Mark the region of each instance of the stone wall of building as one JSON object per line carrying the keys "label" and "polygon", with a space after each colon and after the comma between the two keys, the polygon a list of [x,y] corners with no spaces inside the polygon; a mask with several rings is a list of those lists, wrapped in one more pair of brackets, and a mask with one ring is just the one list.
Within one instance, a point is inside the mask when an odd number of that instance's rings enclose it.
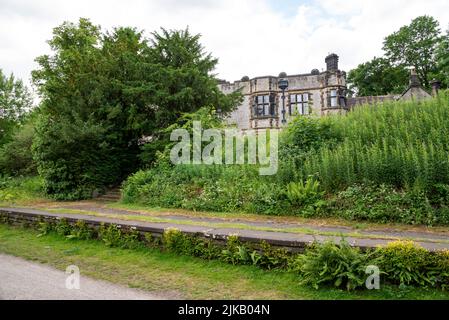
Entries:
{"label": "stone wall of building", "polygon": [[[338,69],[338,55],[332,54],[326,57],[327,70],[322,72],[315,69],[310,73],[305,74],[289,75],[281,73],[278,77],[272,76],[266,76],[253,78],[243,77],[242,80],[231,83],[223,81],[219,84],[220,90],[225,93],[230,93],[240,89],[244,97],[242,104],[226,118],[229,124],[234,124],[241,130],[269,128],[280,128],[284,126],[298,113],[320,116],[332,113],[337,113],[341,114],[347,112],[346,97],[346,74]],[[278,85],[280,79],[288,79],[288,87],[285,91],[285,122],[283,122],[283,105],[282,92]]]}

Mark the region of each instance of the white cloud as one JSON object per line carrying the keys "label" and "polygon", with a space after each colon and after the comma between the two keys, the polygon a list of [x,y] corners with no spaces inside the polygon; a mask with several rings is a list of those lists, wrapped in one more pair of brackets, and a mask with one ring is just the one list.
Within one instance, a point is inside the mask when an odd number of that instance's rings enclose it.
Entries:
{"label": "white cloud", "polygon": [[348,0],[342,1],[334,0],[298,1],[295,11],[290,14],[274,10],[269,0],[256,1],[246,0],[155,0],[151,1],[137,0],[86,0],[70,1],[44,0],[39,1],[13,0],[0,0],[0,68],[7,72],[12,72],[27,80],[31,70],[36,67],[34,58],[49,51],[46,41],[51,38],[51,29],[66,20],[76,21],[80,17],[87,17],[105,29],[123,25],[132,26],[151,32],[162,26],[166,28],[182,28],[189,26],[192,31],[203,35],[202,41],[208,51],[220,59],[217,72],[222,79],[235,80],[247,75],[251,77],[270,74],[276,75],[282,70],[291,74],[309,72],[312,68],[324,69],[324,57],[331,51],[340,55],[341,68],[348,70],[380,53],[383,38],[417,16],[425,14],[432,15],[440,21],[442,28],[447,28],[449,21],[449,3],[445,0]]}

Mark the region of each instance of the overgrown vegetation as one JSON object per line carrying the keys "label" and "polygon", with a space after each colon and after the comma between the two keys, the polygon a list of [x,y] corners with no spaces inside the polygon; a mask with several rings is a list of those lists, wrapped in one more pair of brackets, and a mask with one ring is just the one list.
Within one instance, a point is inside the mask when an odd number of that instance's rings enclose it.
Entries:
{"label": "overgrown vegetation", "polygon": [[332,147],[326,146],[320,149],[313,157],[309,157],[304,163],[303,176],[312,175],[318,175],[323,187],[327,190],[340,190],[353,184],[368,181],[389,184],[399,188],[410,188],[416,186],[428,191],[434,184],[445,183],[449,182],[449,166],[447,162],[448,152],[449,126],[447,120],[449,116],[449,97],[446,93],[435,99],[419,102],[393,102],[373,107],[357,108],[344,117],[335,120],[333,130],[344,137],[342,142]]}
{"label": "overgrown vegetation", "polygon": [[256,165],[172,165],[165,156],[151,169],[139,172],[129,178],[123,186],[123,200],[128,203],[138,203],[150,206],[181,208],[206,211],[262,213],[266,214],[314,216],[338,216],[348,219],[378,222],[397,222],[410,224],[449,225],[449,166],[447,160],[449,156],[449,124],[449,95],[442,93],[436,98],[421,102],[393,102],[375,106],[358,108],[344,117],[313,118],[297,116],[281,134],[279,170],[275,176],[260,176]]}
{"label": "overgrown vegetation", "polygon": [[423,248],[418,246],[412,242],[394,242],[389,244],[385,247],[378,250],[377,254],[380,258],[380,262],[379,266],[388,276],[391,281],[402,286],[412,285],[419,286],[440,286],[444,289],[449,289],[449,251],[443,251],[435,254],[431,254]]}
{"label": "overgrown vegetation", "polygon": [[23,124],[16,126],[11,133],[11,140],[0,147],[0,172],[13,177],[22,176],[37,176],[37,171],[36,164],[33,159],[32,150],[32,146],[35,133],[34,122],[35,124],[36,113],[27,115],[27,120],[23,120]]}
{"label": "overgrown vegetation", "polygon": [[[225,127],[222,117],[236,106],[241,97],[238,91],[227,96],[220,92],[213,74],[217,60],[203,50],[198,35],[191,35],[188,29],[154,32],[149,39],[134,28],[118,28],[106,33],[86,19],[80,19],[78,24],[65,23],[55,29],[50,43],[52,54],[37,58],[39,68],[33,72],[33,79],[42,99],[40,106],[30,113],[33,98],[20,80],[0,74],[0,202],[8,204],[44,196],[65,200],[90,198],[128,177],[122,186],[123,202],[170,208],[183,208],[191,210],[327,217],[335,216],[353,220],[449,226],[449,92],[442,92],[433,99],[420,102],[392,102],[370,107],[357,108],[344,117],[295,117],[281,134],[279,170],[275,176],[261,176],[257,165],[173,165],[168,158],[174,142],[168,140],[171,130],[181,128],[193,131],[193,121],[200,120],[204,129]],[[412,242],[394,242],[383,248],[365,251],[353,248],[347,242],[315,244],[299,254],[272,247],[266,243],[250,245],[231,235],[222,243],[185,234],[176,229],[169,229],[159,238],[113,224],[103,225],[96,229],[81,221],[74,224],[62,219],[54,223],[38,222],[39,237],[54,235],[73,241],[99,239],[106,247],[144,250],[148,247],[170,253],[291,273],[301,285],[352,290],[364,288],[367,266],[374,265],[381,269],[383,281],[404,288],[408,286],[449,289],[449,252],[428,252]],[[348,75],[357,94],[383,94],[402,91],[406,84],[405,64],[415,66],[422,84],[428,88],[431,78],[440,76],[444,86],[448,86],[447,61],[448,35],[441,37],[437,21],[424,15],[385,39],[384,47],[387,56],[362,65]]]}
{"label": "overgrown vegetation", "polygon": [[20,79],[18,79],[12,74],[8,77],[4,75],[0,68],[0,177],[6,175],[10,176],[29,175],[36,175],[36,166],[32,159],[31,146],[33,141],[34,131],[34,127],[33,123],[37,110],[33,108],[33,100],[29,90]]}
{"label": "overgrown vegetation", "polygon": [[329,214],[351,220],[362,220],[379,222],[383,223],[396,222],[410,224],[437,225],[445,225],[449,224],[449,219],[447,206],[448,202],[446,196],[447,185],[435,185],[432,190],[438,190],[438,193],[427,192],[421,189],[416,188],[409,190],[399,190],[384,184],[377,186],[373,184],[355,184],[340,192],[326,202],[326,208],[331,211],[324,211],[323,215]]}
{"label": "overgrown vegetation", "polygon": [[37,177],[12,177],[8,176],[2,177],[0,175],[0,203],[4,203],[8,204],[17,203],[21,201],[32,201],[46,197],[43,189],[43,182],[41,178]]}

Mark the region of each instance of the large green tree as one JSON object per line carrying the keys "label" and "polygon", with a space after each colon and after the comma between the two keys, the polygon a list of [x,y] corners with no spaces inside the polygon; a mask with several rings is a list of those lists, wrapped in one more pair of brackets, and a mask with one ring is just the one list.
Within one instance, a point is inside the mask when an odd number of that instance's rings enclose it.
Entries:
{"label": "large green tree", "polygon": [[442,82],[445,87],[449,87],[449,30],[447,30],[445,35],[443,36],[439,45],[436,52],[436,56],[438,69],[438,73],[435,77]]}
{"label": "large green tree", "polygon": [[142,33],[132,28],[118,28],[106,33],[86,19],[80,19],[78,25],[67,22],[54,29],[53,39],[49,41],[53,54],[36,58],[40,69],[33,71],[33,78],[42,97],[42,114],[39,121],[34,147],[34,153],[40,174],[44,177],[47,192],[59,198],[85,198],[90,196],[94,191],[119,182],[128,174],[139,166],[142,139],[157,141],[163,129],[171,124],[184,112],[190,112],[207,105],[213,105],[226,111],[232,109],[236,102],[237,96],[225,96],[217,90],[216,81],[211,73],[217,61],[204,52],[197,35],[192,35],[187,31],[170,31],[162,30],[162,34],[154,33],[151,39],[145,39]]}
{"label": "large green tree", "polygon": [[438,73],[438,68],[436,54],[437,49],[441,40],[440,33],[439,22],[431,16],[421,16],[416,18],[408,25],[402,27],[397,31],[385,38],[383,48],[387,56],[394,65],[413,66],[416,70],[422,85],[429,88],[432,75]]}
{"label": "large green tree", "polygon": [[40,68],[33,72],[33,79],[42,97],[41,114],[37,124],[37,133],[34,143],[34,157],[37,163],[39,172],[44,178],[47,193],[57,198],[68,199],[89,197],[95,189],[114,182],[117,177],[121,175],[119,159],[112,159],[117,145],[112,136],[113,130],[110,119],[114,114],[114,108],[104,102],[107,98],[106,65],[100,51],[101,35],[99,27],[93,25],[85,19],[81,19],[78,25],[65,23],[53,30],[53,37],[49,43],[54,53],[36,58]]}
{"label": "large green tree", "polygon": [[359,96],[383,95],[402,92],[406,89],[408,82],[408,70],[401,66],[394,66],[385,58],[378,58],[374,57],[372,60],[361,64],[356,68],[350,71],[347,78],[348,86],[349,90]]}
{"label": "large green tree", "polygon": [[16,79],[12,73],[10,76],[5,76],[0,68],[0,146],[10,139],[13,128],[17,126],[23,120],[24,116],[33,106],[33,101],[30,93],[27,88],[20,79]]}

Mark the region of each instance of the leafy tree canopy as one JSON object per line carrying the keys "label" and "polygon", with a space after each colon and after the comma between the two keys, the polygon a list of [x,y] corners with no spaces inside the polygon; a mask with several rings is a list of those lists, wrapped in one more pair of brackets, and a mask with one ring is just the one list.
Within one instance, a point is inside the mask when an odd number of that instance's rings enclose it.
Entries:
{"label": "leafy tree canopy", "polygon": [[9,77],[5,76],[0,68],[0,145],[4,144],[10,138],[11,132],[15,126],[16,126],[23,120],[24,116],[32,107],[33,103],[31,95],[27,88],[20,79],[16,79],[12,73]]}
{"label": "leafy tree canopy", "polygon": [[426,87],[430,87],[431,75],[437,73],[437,60],[435,54],[441,39],[440,34],[439,22],[431,16],[421,16],[414,19],[409,25],[401,27],[398,31],[390,35],[385,38],[383,48],[391,62],[396,65],[409,66],[413,66],[416,70],[422,85]]}
{"label": "leafy tree canopy", "polygon": [[447,30],[445,35],[443,36],[436,53],[437,62],[438,70],[441,70],[440,71],[439,78],[437,74],[437,79],[441,81],[445,87],[449,87],[449,30]]}
{"label": "leafy tree canopy", "polygon": [[448,74],[449,66],[449,34],[442,38],[438,21],[429,16],[421,16],[416,18],[408,25],[402,27],[397,31],[386,37],[383,43],[384,57],[374,58],[370,61],[361,64],[349,72],[348,77],[349,89],[358,96],[377,95],[383,95],[391,93],[400,93],[407,87],[408,81],[408,76],[407,67],[415,67],[420,81],[423,86],[429,89],[431,80],[435,78],[443,82],[443,86],[449,86],[449,78]]}
{"label": "leafy tree canopy", "polygon": [[401,66],[394,66],[385,58],[378,58],[374,57],[372,60],[361,64],[356,68],[350,71],[347,79],[349,86],[349,90],[360,96],[383,95],[402,92],[406,89],[408,82],[408,70]]}

